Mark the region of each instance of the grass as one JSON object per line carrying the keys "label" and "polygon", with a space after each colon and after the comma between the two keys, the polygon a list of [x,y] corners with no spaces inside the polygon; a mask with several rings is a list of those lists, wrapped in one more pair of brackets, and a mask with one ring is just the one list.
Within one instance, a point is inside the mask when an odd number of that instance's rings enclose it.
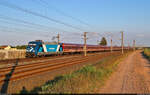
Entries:
{"label": "grass", "polygon": [[60,93],[58,94],[65,93],[93,93],[97,92],[100,88],[102,86],[103,86],[106,80],[111,74],[111,73],[115,71],[117,67],[117,64],[120,63],[121,60],[129,54],[127,52],[125,55],[117,54],[112,55],[104,58],[99,62],[93,65],[89,65],[84,67],[79,70],[72,72],[72,73],[61,76],[56,77],[54,80],[49,81],[42,86],[40,87],[38,87],[29,92],[30,93],[38,93],[43,94],[52,93]]}
{"label": "grass", "polygon": [[150,48],[148,48],[144,49],[144,53],[143,51],[144,56],[150,60]]}

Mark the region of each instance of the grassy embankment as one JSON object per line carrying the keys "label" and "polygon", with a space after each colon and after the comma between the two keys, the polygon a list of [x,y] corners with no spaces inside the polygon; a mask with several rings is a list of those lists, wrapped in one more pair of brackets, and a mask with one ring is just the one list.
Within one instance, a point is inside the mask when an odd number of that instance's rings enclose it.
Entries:
{"label": "grassy embankment", "polygon": [[148,48],[144,49],[144,53],[143,51],[144,56],[150,60],[150,48]]}
{"label": "grassy embankment", "polygon": [[105,81],[110,75],[112,72],[116,70],[117,66],[117,64],[121,62],[122,59],[126,57],[129,53],[125,53],[124,55],[116,53],[110,56],[104,58],[99,62],[93,65],[89,65],[82,68],[81,69],[70,74],[68,74],[61,76],[56,77],[55,79],[46,83],[41,87],[38,87],[28,93],[38,93],[42,94],[47,93],[92,93],[97,92],[102,85],[104,85]]}

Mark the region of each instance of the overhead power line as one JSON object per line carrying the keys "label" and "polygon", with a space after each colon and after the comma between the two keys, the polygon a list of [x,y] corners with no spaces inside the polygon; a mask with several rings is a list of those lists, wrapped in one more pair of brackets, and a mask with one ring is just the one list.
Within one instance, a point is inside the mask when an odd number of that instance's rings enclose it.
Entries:
{"label": "overhead power line", "polygon": [[59,31],[68,32],[68,31],[62,29],[54,28],[56,27],[51,27],[39,24],[27,21],[13,18],[12,17],[8,17],[0,14],[0,19],[9,20],[10,21],[11,20],[12,21],[21,23],[33,26],[45,28],[47,29],[51,29],[51,28]]}
{"label": "overhead power line", "polygon": [[[14,31],[19,33],[23,33],[23,31],[25,31],[29,31],[28,32],[25,33],[31,33],[31,32],[29,32],[30,31],[32,31],[33,34],[35,32],[39,31],[37,32],[44,32],[40,30],[34,30],[35,31],[33,32],[33,30],[28,29],[25,29],[13,27],[4,26],[0,25],[0,28],[7,30],[14,30]],[[2,32],[3,32],[3,31],[2,30]],[[37,34],[38,33],[36,33],[36,34]]]}
{"label": "overhead power line", "polygon": [[48,20],[53,22],[61,24],[65,26],[70,27],[74,29],[76,29],[82,31],[84,31],[80,28],[67,23],[54,19],[47,16],[45,16],[39,13],[35,12],[25,9],[13,4],[6,2],[8,3],[4,2],[1,2],[0,5],[10,8],[20,11],[31,14],[32,15],[40,17]]}
{"label": "overhead power line", "polygon": [[43,29],[39,27],[36,27],[25,24],[21,23],[11,22],[6,20],[6,21],[0,18],[0,22],[3,23],[5,23],[11,25],[16,25],[17,27],[21,26],[22,27],[33,29],[37,31],[41,30],[44,31],[46,31],[44,30],[48,31],[48,29]]}
{"label": "overhead power line", "polygon": [[[59,9],[55,7],[50,5],[49,3],[44,0],[38,0],[45,5],[47,5],[47,8],[49,8],[49,7],[53,9],[58,13],[62,15],[70,18],[74,20],[74,21],[78,21],[78,22],[87,26],[89,26],[91,25],[79,19],[68,14]],[[32,0],[35,1],[37,0]]]}
{"label": "overhead power line", "polygon": [[[49,33],[43,34],[34,33],[38,31],[37,30],[35,31],[27,29],[16,28],[12,27],[11,28],[6,26],[0,26],[0,32],[5,32],[3,33],[9,32],[7,33],[11,33],[15,34],[13,33],[18,34],[29,35],[36,36],[49,37],[47,34]],[[28,31],[34,31],[32,33]],[[40,31],[38,32],[42,32],[44,31]],[[27,31],[29,32],[24,32]]]}

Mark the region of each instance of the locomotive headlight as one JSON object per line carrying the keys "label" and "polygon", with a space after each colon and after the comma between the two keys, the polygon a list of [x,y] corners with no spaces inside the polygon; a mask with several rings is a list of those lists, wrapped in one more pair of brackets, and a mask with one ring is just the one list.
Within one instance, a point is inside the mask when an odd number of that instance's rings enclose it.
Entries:
{"label": "locomotive headlight", "polygon": [[27,47],[26,52],[35,52],[34,48],[32,47],[28,48]]}
{"label": "locomotive headlight", "polygon": [[27,47],[26,52],[30,52],[30,48],[28,48]]}
{"label": "locomotive headlight", "polygon": [[28,48],[26,51],[27,52],[29,52]]}

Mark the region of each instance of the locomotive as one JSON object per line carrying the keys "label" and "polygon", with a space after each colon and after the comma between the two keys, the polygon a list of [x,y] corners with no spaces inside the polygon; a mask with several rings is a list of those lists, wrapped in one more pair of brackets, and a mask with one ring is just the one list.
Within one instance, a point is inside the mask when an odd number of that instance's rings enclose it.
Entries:
{"label": "locomotive", "polygon": [[[67,54],[74,53],[82,53],[84,51],[83,47],[84,49],[84,45],[82,44],[65,43],[61,43],[57,44],[57,43],[44,42],[41,40],[37,40],[35,41],[31,41],[29,42],[27,47],[26,50],[26,57],[31,57],[44,56],[49,55],[60,54],[64,54],[69,53]],[[110,51],[111,48],[109,46],[95,45],[86,45],[86,51],[89,52],[107,51]],[[121,50],[121,47],[115,46],[114,48],[113,46],[113,51],[120,50]],[[126,46],[124,49],[128,49]]]}

